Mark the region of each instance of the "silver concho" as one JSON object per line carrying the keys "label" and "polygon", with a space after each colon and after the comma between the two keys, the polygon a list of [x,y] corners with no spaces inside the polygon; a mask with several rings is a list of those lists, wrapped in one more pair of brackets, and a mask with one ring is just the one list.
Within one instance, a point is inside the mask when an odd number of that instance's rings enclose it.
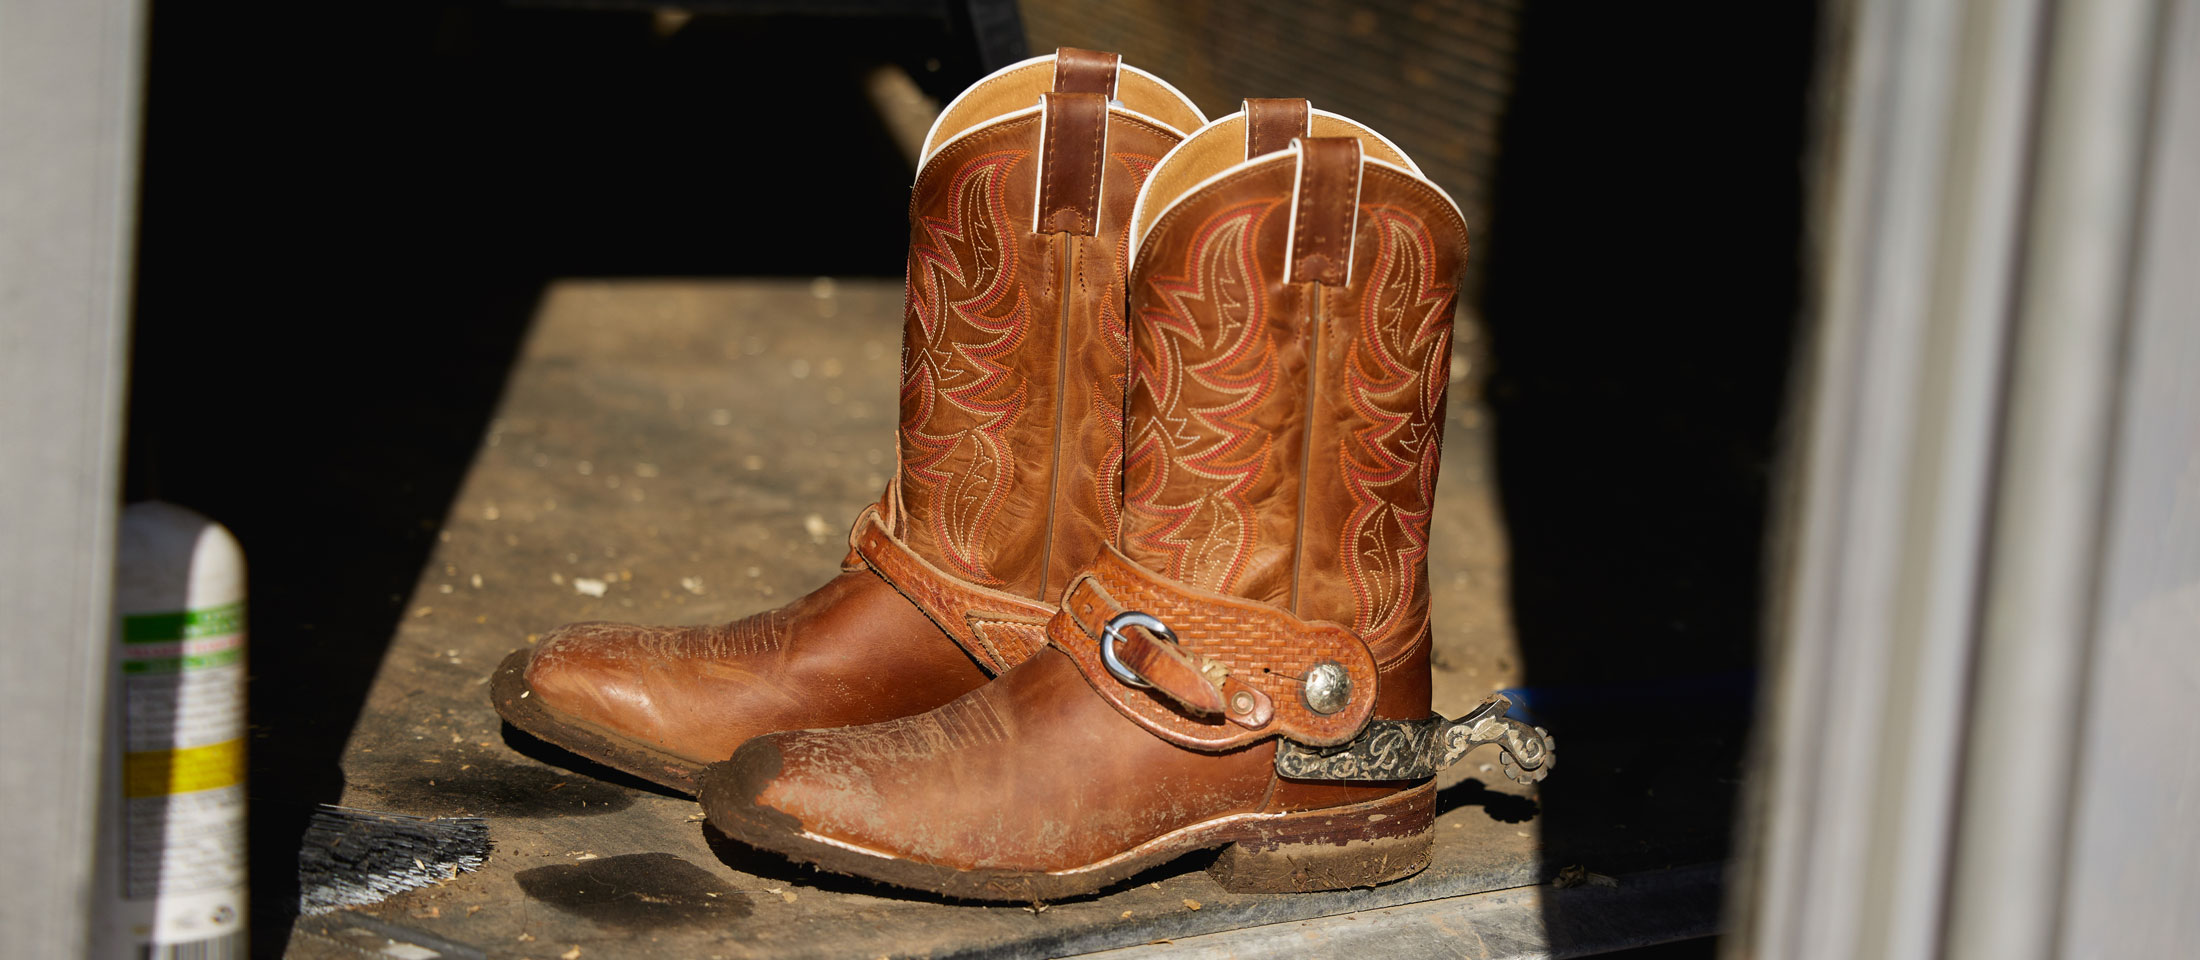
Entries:
{"label": "silver concho", "polygon": [[1352,683],[1349,675],[1344,667],[1332,661],[1322,661],[1309,669],[1304,678],[1302,696],[1307,706],[1317,714],[1328,715],[1338,712],[1350,702],[1352,694]]}

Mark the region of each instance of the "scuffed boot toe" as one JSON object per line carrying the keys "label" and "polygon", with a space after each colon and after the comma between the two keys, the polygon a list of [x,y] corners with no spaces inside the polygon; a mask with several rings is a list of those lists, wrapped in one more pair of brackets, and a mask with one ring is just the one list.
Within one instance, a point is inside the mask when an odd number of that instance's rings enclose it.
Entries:
{"label": "scuffed boot toe", "polygon": [[558,627],[535,646],[518,649],[506,656],[492,676],[491,703],[504,720],[525,733],[621,771],[685,792],[693,792],[693,778],[702,762],[673,750],[646,646],[680,630],[601,622],[582,622]]}
{"label": "scuffed boot toe", "polygon": [[782,774],[784,760],[777,734],[748,740],[729,759],[707,766],[700,777],[699,799],[713,825],[729,835],[759,846],[767,846],[766,838],[799,834],[803,829],[799,818],[759,800]]}

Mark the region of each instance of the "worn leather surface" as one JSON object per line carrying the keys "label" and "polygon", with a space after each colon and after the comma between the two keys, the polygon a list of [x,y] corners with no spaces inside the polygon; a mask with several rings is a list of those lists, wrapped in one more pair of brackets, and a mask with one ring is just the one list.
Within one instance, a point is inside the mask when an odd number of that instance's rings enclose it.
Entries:
{"label": "worn leather surface", "polygon": [[1156,738],[1095,697],[1075,664],[1059,650],[1049,650],[975,691],[935,711],[867,726],[779,733],[744,745],[727,764],[706,774],[707,788],[752,797],[752,803],[788,814],[810,833],[901,857],[958,869],[1050,870],[1089,864],[1190,823],[1259,808],[1273,778],[1273,743],[1217,755],[1188,751]]}
{"label": "worn leather surface", "polygon": [[[1042,92],[1101,92],[1098,83],[1082,83],[1072,78],[1066,87],[1056,68],[1059,54],[1005,68],[980,81],[948,103],[926,139],[921,157],[927,160],[941,146],[974,129],[1014,112],[1035,108]],[[1193,103],[1160,79],[1127,66],[1114,74],[1115,89],[1107,98],[1121,102],[1124,107],[1160,123],[1181,136],[1202,128],[1208,122]]]}
{"label": "worn leather surface", "polygon": [[982,666],[994,674],[1021,662],[1045,644],[1045,626],[1054,613],[1054,606],[969,584],[945,573],[892,534],[890,522],[876,506],[863,512],[850,534],[855,563],[869,567],[952,637]]}
{"label": "worn leather surface", "polygon": [[1120,56],[1114,53],[1067,47],[1058,48],[1054,65],[1053,90],[1064,93],[1098,93],[1104,100],[1116,97],[1118,84]]}
{"label": "worn leather surface", "polygon": [[[1121,401],[1127,378],[1128,343],[1120,305],[1126,269],[1124,227],[1143,176],[1181,135],[1135,112],[1183,113],[1174,100],[1109,108],[1094,85],[1115,89],[1113,55],[1079,53],[1057,78],[1087,88],[1048,95],[1071,105],[1055,113],[1095,128],[1058,150],[1082,154],[1086,172],[1069,187],[1086,214],[1083,232],[1034,229],[1043,126],[1031,102],[957,136],[927,160],[913,188],[901,390],[900,468],[879,506],[866,513],[889,528],[867,553],[859,537],[841,577],[784,608],[713,628],[577,624],[555,630],[533,655],[524,675],[534,698],[569,721],[597,727],[697,761],[723,760],[742,740],[775,730],[863,723],[937,708],[1043,648],[1043,626],[1064,583],[1111,538],[1118,517]],[[1125,93],[1134,99],[1159,95],[1151,82]]]}
{"label": "worn leather surface", "polygon": [[1103,165],[1106,161],[1108,105],[1104,94],[1051,92],[1042,95],[1042,140],[1040,154],[1040,183],[1036,216],[1039,232],[1092,236],[1098,224]]}
{"label": "worn leather surface", "polygon": [[1287,280],[1334,286],[1346,284],[1352,265],[1361,170],[1361,150],[1358,138],[1337,137],[1333,138],[1302,138],[1295,141],[1299,156],[1290,227],[1291,249]]}
{"label": "worn leather surface", "polygon": [[[1111,550],[1103,554],[1073,585],[1048,632],[1055,645],[1077,660],[1102,698],[1156,736],[1194,749],[1220,750],[1282,735],[1316,747],[1350,741],[1371,716],[1379,684],[1377,664],[1363,641],[1338,624],[1303,620],[1275,606],[1202,590],[1150,572]],[[1120,682],[1104,668],[1099,642],[1106,620],[1127,610],[1156,616],[1177,635],[1176,647],[1189,657],[1210,662],[1212,701],[1227,705],[1231,696],[1249,689],[1248,709],[1265,700],[1272,706],[1263,722],[1232,716],[1227,709],[1205,713],[1195,709],[1204,690],[1176,675],[1145,675],[1155,690]],[[1354,695],[1340,710],[1324,715],[1311,709],[1300,694],[1301,677],[1323,662],[1341,665],[1353,683]],[[1134,643],[1152,643],[1140,630]]]}
{"label": "worn leather surface", "polygon": [[[1156,169],[1150,181],[1152,189],[1143,192],[1131,232],[1134,259],[1141,235],[1151,231],[1156,220],[1174,205],[1173,201],[1210,178],[1244,161],[1266,155],[1267,150],[1247,155],[1250,117],[1244,111],[1218,119],[1186,137],[1168,164]],[[1308,104],[1307,134],[1316,137],[1354,137],[1360,140],[1364,156],[1420,174],[1412,161],[1370,130],[1352,120],[1316,109]],[[1287,139],[1278,149],[1289,148]]]}
{"label": "worn leather surface", "polygon": [[1244,101],[1245,160],[1288,149],[1293,139],[1308,136],[1311,110],[1309,101],[1301,98],[1249,98]]}
{"label": "worn leather surface", "polygon": [[1385,663],[1401,656],[1427,633],[1426,541],[1440,453],[1455,284],[1466,254],[1465,229],[1454,208],[1426,183],[1384,165],[1366,164],[1356,213],[1354,274],[1346,286],[1286,282],[1283,267],[1297,164],[1289,153],[1257,160],[1190,196],[1157,221],[1134,268],[1136,377],[1130,399],[1123,552],[1142,565],[1195,586],[1275,605],[1306,619],[1334,621],[1353,630]]}
{"label": "worn leather surface", "polygon": [[[1443,195],[1408,173],[1368,164],[1353,194],[1317,185],[1312,204],[1351,204],[1313,212],[1351,225],[1351,274],[1341,286],[1287,281],[1287,230],[1300,179],[1296,154],[1284,153],[1203,188],[1158,220],[1132,274],[1133,354],[1120,551],[1130,560],[1185,587],[1290,614],[1290,623],[1327,622],[1347,628],[1374,663],[1372,716],[1417,719],[1430,711],[1425,546],[1440,445],[1454,284],[1465,259],[1465,226]],[[875,725],[759,737],[705,776],[710,791],[758,819],[897,858],[954,869],[1063,870],[1090,865],[1181,828],[1237,813],[1315,810],[1380,797],[1411,785],[1290,782],[1273,775],[1274,735],[1187,747],[1119,708],[1122,681],[1064,649],[1090,640],[1066,607],[1049,627],[1058,645],[937,711]],[[1196,721],[1228,729],[1226,718],[1207,716]]]}
{"label": "worn leather surface", "polygon": [[544,637],[531,658],[525,675],[532,694],[567,714],[701,764],[723,758],[750,737],[782,729],[872,722],[926,710],[981,685],[988,676],[895,590],[867,570],[844,573],[791,604],[726,624],[676,627],[591,622],[563,625]]}
{"label": "worn leather surface", "polygon": [[1120,407],[1128,366],[1127,337],[1121,313],[1123,232],[1138,185],[1176,137],[1134,116],[1111,110],[1099,169],[1100,217],[1095,236],[1030,230],[1043,125],[1035,114],[1014,118],[963,136],[937,153],[915,186],[902,381],[899,537],[946,572],[970,583],[1052,603],[1072,575],[1112,537],[1119,500]]}

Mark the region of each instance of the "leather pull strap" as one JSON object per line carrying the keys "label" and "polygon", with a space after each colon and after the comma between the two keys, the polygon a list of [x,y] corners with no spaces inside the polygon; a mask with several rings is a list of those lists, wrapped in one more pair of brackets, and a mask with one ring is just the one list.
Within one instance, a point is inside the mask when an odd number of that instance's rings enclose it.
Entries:
{"label": "leather pull strap", "polygon": [[1034,233],[1068,233],[1081,236],[1096,234],[1108,111],[1106,95],[1094,92],[1042,93],[1043,132]]}
{"label": "leather pull strap", "polygon": [[1053,91],[1065,93],[1099,93],[1107,100],[1116,99],[1120,62],[1120,54],[1065,47],[1057,49],[1053,82]]}
{"label": "leather pull strap", "polygon": [[1291,211],[1287,282],[1314,282],[1340,286],[1348,283],[1351,271],[1362,167],[1361,143],[1354,137],[1314,138],[1297,139],[1298,170]]}
{"label": "leather pull strap", "polygon": [[1288,149],[1292,140],[1310,135],[1311,110],[1309,101],[1302,98],[1249,98],[1243,101],[1246,133],[1245,160]]}

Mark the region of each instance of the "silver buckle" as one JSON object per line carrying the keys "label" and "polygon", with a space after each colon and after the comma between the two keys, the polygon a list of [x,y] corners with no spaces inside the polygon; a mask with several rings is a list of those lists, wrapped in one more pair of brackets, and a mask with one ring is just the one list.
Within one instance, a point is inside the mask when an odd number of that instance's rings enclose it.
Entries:
{"label": "silver buckle", "polygon": [[1157,618],[1140,611],[1126,611],[1111,618],[1103,628],[1100,646],[1103,663],[1107,670],[1120,681],[1137,688],[1151,688],[1152,684],[1127,666],[1118,658],[1115,648],[1116,643],[1121,640],[1121,631],[1127,627],[1138,627],[1157,637],[1173,644],[1178,642],[1177,636],[1167,625]]}

